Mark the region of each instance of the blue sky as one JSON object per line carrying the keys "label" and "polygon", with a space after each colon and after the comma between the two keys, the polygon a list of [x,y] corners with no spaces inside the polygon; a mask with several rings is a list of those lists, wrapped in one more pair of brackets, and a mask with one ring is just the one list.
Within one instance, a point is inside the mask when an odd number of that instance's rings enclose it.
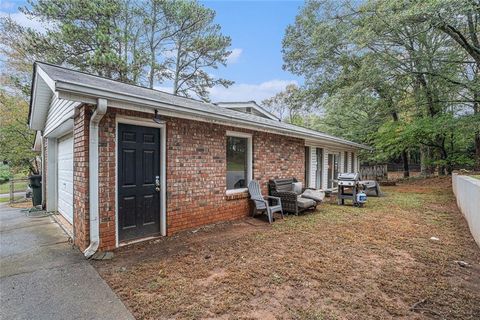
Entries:
{"label": "blue sky", "polygon": [[[302,83],[301,79],[287,72],[282,70],[281,42],[287,25],[293,23],[298,8],[302,5],[302,1],[217,1],[207,0],[200,3],[216,11],[216,22],[222,26],[222,32],[232,38],[232,53],[227,67],[218,69],[211,72],[217,76],[226,78],[235,81],[234,85],[228,89],[222,88],[212,88],[211,93],[212,101],[231,101],[254,100],[260,101],[280,91],[289,83]],[[39,23],[30,21],[17,11],[18,6],[24,5],[26,1],[18,1],[0,0],[0,16],[9,14],[20,23],[36,27]],[[163,90],[169,90],[167,83],[157,87]]]}

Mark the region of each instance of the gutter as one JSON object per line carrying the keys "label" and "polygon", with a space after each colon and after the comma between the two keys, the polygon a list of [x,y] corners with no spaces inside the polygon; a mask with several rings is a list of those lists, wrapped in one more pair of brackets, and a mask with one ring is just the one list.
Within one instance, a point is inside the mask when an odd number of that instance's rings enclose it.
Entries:
{"label": "gutter", "polygon": [[83,253],[86,258],[92,257],[98,249],[100,237],[99,236],[99,169],[99,158],[98,154],[99,144],[99,124],[107,110],[107,100],[100,98],[97,101],[97,106],[90,120],[89,131],[89,204],[90,244]]}

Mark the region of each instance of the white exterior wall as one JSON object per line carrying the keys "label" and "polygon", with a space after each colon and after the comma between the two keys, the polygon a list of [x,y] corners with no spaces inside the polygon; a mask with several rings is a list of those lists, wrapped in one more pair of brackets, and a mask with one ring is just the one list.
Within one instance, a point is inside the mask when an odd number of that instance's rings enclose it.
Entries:
{"label": "white exterior wall", "polygon": [[352,166],[352,152],[348,152],[347,167],[347,171],[349,172],[353,171],[351,170]]}
{"label": "white exterior wall", "polygon": [[328,154],[330,151],[326,148],[324,148],[323,157],[323,169],[322,173],[323,177],[322,182],[322,189],[327,189],[328,172],[327,167],[328,169]]}
{"label": "white exterior wall", "polygon": [[342,151],[341,153],[340,151],[339,167],[339,173],[343,173],[344,171],[344,162],[346,161],[345,156],[345,151]]}
{"label": "white exterior wall", "polygon": [[468,176],[462,176],[455,173],[452,176],[452,188],[456,198],[458,207],[463,214],[468,224],[471,234],[480,247],[480,179],[473,178]]}
{"label": "white exterior wall", "polygon": [[315,147],[310,147],[310,173],[309,171],[310,176],[309,183],[308,187],[315,188],[316,182],[316,176],[317,160],[317,156],[316,152],[317,148]]}
{"label": "white exterior wall", "polygon": [[353,162],[354,172],[359,172],[360,170],[359,166],[358,157],[357,153],[352,153]]}
{"label": "white exterior wall", "polygon": [[354,171],[359,171],[357,157],[355,152],[348,151],[346,156],[345,153],[347,151],[337,148],[333,149],[333,148],[324,147],[316,146],[309,146],[310,151],[308,155],[310,164],[309,180],[308,187],[316,188],[316,171],[318,162],[317,155],[317,149],[323,149],[323,159],[322,178],[322,182],[321,189],[327,189],[328,181],[328,154],[335,154],[340,157],[338,161],[339,167],[339,173],[343,173],[344,169],[345,161],[347,164],[347,172],[351,172],[352,164],[354,165]]}
{"label": "white exterior wall", "polygon": [[72,119],[74,114],[74,108],[80,104],[77,102],[61,99],[55,96],[54,96],[51,103],[49,108],[44,131],[44,136],[48,136],[49,134],[63,123],[69,119]]}
{"label": "white exterior wall", "polygon": [[352,151],[350,154],[350,169],[348,169],[352,172],[356,171],[354,169],[354,154]]}

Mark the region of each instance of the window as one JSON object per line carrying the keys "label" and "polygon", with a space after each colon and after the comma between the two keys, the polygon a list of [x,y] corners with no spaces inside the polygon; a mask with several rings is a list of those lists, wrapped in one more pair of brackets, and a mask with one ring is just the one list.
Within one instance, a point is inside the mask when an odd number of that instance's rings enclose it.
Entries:
{"label": "window", "polygon": [[240,133],[227,133],[226,153],[227,167],[227,176],[226,178],[227,190],[242,190],[246,188],[252,176],[252,154],[251,135]]}

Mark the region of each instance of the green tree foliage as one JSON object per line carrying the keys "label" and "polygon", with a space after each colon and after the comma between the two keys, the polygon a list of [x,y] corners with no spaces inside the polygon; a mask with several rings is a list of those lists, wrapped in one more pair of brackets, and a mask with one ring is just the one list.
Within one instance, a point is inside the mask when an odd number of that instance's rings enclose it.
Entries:
{"label": "green tree foliage", "polygon": [[226,66],[226,61],[231,52],[225,49],[231,44],[231,38],[221,35],[221,29],[220,25],[214,23],[215,11],[201,6],[193,6],[189,3],[180,1],[177,6],[178,7],[172,18],[172,22],[176,29],[180,31],[173,36],[173,46],[171,50],[172,57],[166,61],[173,74],[173,93],[185,96],[190,96],[190,92],[194,92],[198,96],[204,100],[208,100],[208,92],[206,89],[218,85],[226,87],[234,83],[225,79],[216,79],[205,71],[206,68],[210,68],[217,69],[219,65]]}
{"label": "green tree foliage", "polygon": [[268,99],[262,101],[262,106],[286,122],[298,125],[306,125],[309,119],[308,115],[311,110],[310,101],[307,100],[307,95],[297,86],[292,84],[286,86],[285,90]]}
{"label": "green tree foliage", "polygon": [[13,172],[22,172],[27,169],[31,173],[38,173],[38,165],[35,161],[37,156],[32,150],[34,134],[28,127],[27,121],[28,105],[22,97],[10,95],[3,91],[0,91],[0,163],[7,162],[13,170]]}
{"label": "green tree foliage", "polygon": [[146,1],[126,0],[30,0],[28,6],[20,9],[32,19],[43,21],[45,30],[37,31],[19,25],[9,18],[1,18],[0,25],[1,53],[7,57],[5,66],[12,84],[28,90],[32,61],[37,60],[70,66],[80,70],[121,81],[150,87],[171,80],[174,86],[174,94],[186,96],[195,95],[208,101],[208,89],[217,85],[229,86],[231,81],[216,78],[207,72],[225,64],[229,54],[230,38],[222,35],[219,25],[214,23],[215,12],[194,1],[172,1],[150,0]]}
{"label": "green tree foliage", "polygon": [[[0,139],[1,144],[0,161],[8,161],[15,170],[24,167],[35,173],[36,168],[30,160],[36,158],[31,149],[33,135],[28,129],[26,117],[29,112],[26,101],[29,97],[33,62],[37,60],[72,67],[78,70],[129,83],[152,87],[169,81],[173,83],[175,95],[195,96],[208,101],[208,89],[217,85],[228,86],[233,83],[229,80],[213,77],[209,71],[225,65],[230,52],[226,49],[232,44],[230,38],[223,35],[220,26],[214,23],[215,12],[192,0],[184,1],[145,0],[29,0],[28,5],[19,9],[29,17],[42,22],[43,29],[37,30],[22,26],[9,17],[0,17],[0,53],[3,57],[0,81],[6,90],[1,92],[2,114],[1,118]],[[22,99],[11,92],[23,94]]]}
{"label": "green tree foliage", "polygon": [[3,183],[11,179],[12,175],[10,171],[10,167],[6,164],[2,163],[0,163],[0,183]]}
{"label": "green tree foliage", "polygon": [[305,91],[320,103],[325,115],[317,126],[328,132],[376,146],[376,152],[368,158],[380,161],[403,158],[405,171],[408,176],[408,153],[428,150],[428,162],[437,166],[440,173],[451,170],[455,165],[470,165],[474,156],[471,147],[474,143],[474,131],[478,129],[477,103],[475,95],[478,84],[475,75],[475,62],[468,58],[468,52],[460,48],[453,36],[444,30],[444,24],[433,21],[434,11],[440,4],[446,12],[444,21],[456,22],[453,1],[430,1],[428,5],[421,5],[426,1],[410,1],[404,2],[371,0],[360,4],[356,2],[308,1],[298,14],[294,24],[288,27],[283,42],[284,68],[305,78]]}

